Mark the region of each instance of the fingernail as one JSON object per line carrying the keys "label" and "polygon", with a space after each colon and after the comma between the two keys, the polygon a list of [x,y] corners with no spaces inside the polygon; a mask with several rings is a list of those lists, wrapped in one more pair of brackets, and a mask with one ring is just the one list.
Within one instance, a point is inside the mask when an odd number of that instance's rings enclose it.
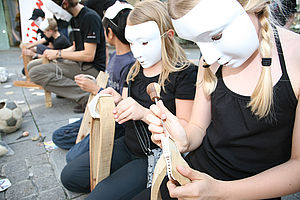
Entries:
{"label": "fingernail", "polygon": [[161,117],[162,119],[166,119],[167,115],[166,117],[166,114],[162,114]]}

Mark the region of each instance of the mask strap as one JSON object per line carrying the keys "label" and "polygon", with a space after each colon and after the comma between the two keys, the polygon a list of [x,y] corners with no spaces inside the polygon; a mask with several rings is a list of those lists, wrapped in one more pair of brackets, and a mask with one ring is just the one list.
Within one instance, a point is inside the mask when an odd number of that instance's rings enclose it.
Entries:
{"label": "mask strap", "polygon": [[169,32],[167,31],[163,33],[160,37],[163,37]]}

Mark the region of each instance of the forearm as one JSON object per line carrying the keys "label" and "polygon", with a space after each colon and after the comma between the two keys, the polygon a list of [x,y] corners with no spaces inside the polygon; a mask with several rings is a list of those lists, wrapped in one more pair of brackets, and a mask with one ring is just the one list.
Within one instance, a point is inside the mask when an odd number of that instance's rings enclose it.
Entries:
{"label": "forearm", "polygon": [[201,144],[205,135],[205,130],[195,124],[191,122],[189,122],[184,128],[185,131],[187,136],[187,142],[184,152],[181,153],[188,152],[192,151],[198,148]]}
{"label": "forearm", "polygon": [[46,40],[47,39],[43,38],[39,40],[30,44],[26,47],[28,49],[36,46],[40,44],[42,44],[46,42]]}
{"label": "forearm", "polygon": [[263,199],[282,196],[300,191],[300,160],[290,160],[283,164],[270,169],[259,174],[251,177],[235,181],[223,182],[224,184],[223,190],[226,194],[221,194],[227,197],[226,199],[240,199],[238,200],[247,199]]}
{"label": "forearm", "polygon": [[62,51],[61,53],[61,57],[64,59],[80,62],[92,62],[94,58],[95,57],[88,54],[84,51]]}

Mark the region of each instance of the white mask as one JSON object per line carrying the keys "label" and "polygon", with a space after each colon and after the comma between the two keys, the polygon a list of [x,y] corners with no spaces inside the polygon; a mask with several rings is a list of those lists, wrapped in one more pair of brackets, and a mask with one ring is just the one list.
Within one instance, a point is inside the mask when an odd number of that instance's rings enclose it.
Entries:
{"label": "white mask", "polygon": [[39,27],[40,30],[45,31],[49,26],[48,20],[46,19],[43,21],[42,22]]}
{"label": "white mask", "polygon": [[43,21],[41,17],[38,17],[35,21],[34,19],[35,24],[39,27],[42,22]]}
{"label": "white mask", "polygon": [[50,0],[45,0],[45,5],[48,10],[58,19],[61,19],[68,22],[69,21],[71,20],[72,17],[73,16],[61,7],[52,1]]}
{"label": "white mask", "polygon": [[160,31],[156,22],[152,21],[148,21],[137,25],[127,25],[125,29],[125,37],[130,44],[131,50],[134,56],[139,62],[143,68],[148,68],[152,66],[161,60],[161,42]]}
{"label": "white mask", "polygon": [[[172,21],[174,27],[179,37],[195,42],[199,47],[207,64],[212,64],[217,61],[220,64],[235,68],[241,66],[255,51],[258,48],[259,44],[258,36],[255,28],[250,18],[242,6],[238,2],[237,0],[201,0],[195,7],[182,17]],[[222,35],[219,39],[217,35]]]}

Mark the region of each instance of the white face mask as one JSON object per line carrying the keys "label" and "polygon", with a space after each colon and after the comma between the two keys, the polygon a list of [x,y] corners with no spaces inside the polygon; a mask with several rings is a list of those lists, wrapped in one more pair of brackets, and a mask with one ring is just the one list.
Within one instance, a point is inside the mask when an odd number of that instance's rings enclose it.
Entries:
{"label": "white face mask", "polygon": [[35,20],[34,21],[37,26],[40,26],[42,22],[43,21],[41,17],[39,17]]}
{"label": "white face mask", "polygon": [[69,21],[71,20],[72,17],[73,16],[61,7],[52,1],[50,0],[45,0],[45,5],[48,10],[58,19],[61,19],[68,22]]}
{"label": "white face mask", "polygon": [[134,56],[139,62],[143,68],[148,68],[152,66],[161,60],[161,42],[160,31],[156,22],[152,21],[147,22],[136,25],[127,25],[125,29],[125,37],[130,44],[131,50]]}
{"label": "white face mask", "polygon": [[259,44],[258,36],[255,28],[249,16],[237,0],[201,0],[196,6],[185,15],[177,20],[172,20],[173,25],[179,37],[195,42],[199,47],[202,54],[207,64],[212,64],[217,61],[220,64],[235,68],[241,66],[255,51],[258,48]]}

